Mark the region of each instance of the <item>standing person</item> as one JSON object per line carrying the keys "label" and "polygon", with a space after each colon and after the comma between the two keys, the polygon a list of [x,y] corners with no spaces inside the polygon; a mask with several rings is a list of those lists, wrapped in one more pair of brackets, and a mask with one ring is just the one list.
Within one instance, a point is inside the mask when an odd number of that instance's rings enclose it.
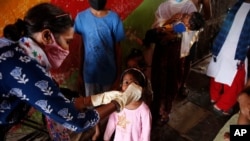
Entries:
{"label": "standing person", "polygon": [[166,123],[169,119],[169,115],[171,111],[172,107],[172,103],[179,89],[181,80],[180,75],[182,70],[181,67],[183,62],[180,59],[180,44],[181,38],[180,34],[186,30],[199,30],[204,25],[204,21],[202,15],[197,12],[192,12],[191,14],[183,13],[177,13],[161,27],[155,28],[148,30],[145,36],[144,41],[145,47],[150,46],[151,43],[154,43],[155,45],[152,62],[152,74],[151,78],[152,86],[154,97],[152,105],[152,112],[154,120],[160,119],[160,123],[162,124]]}
{"label": "standing person", "polygon": [[[200,12],[205,18],[205,20],[208,20],[211,16],[212,15],[211,10],[210,0],[166,0],[166,1],[160,4],[157,9],[155,13],[155,20],[152,26],[152,28],[161,27],[168,20],[174,15],[177,13],[187,13],[189,14],[193,12]],[[179,94],[182,95],[187,96],[188,92],[189,92],[187,88],[186,87],[186,80],[188,76],[190,69],[190,64],[192,60],[192,55],[188,55],[193,52],[189,50],[195,50],[193,46],[197,45],[197,44],[199,33],[199,31],[187,31],[182,33],[182,38],[177,42],[181,42],[180,59],[182,63],[180,67],[180,77],[181,81],[179,90]],[[152,57],[154,50],[154,46],[153,46],[148,47],[146,51],[146,56],[145,58],[148,64],[151,66],[152,62]],[[151,75],[151,68],[147,68],[146,73],[146,74],[150,79]]]}
{"label": "standing person", "polygon": [[[31,106],[61,125],[72,131],[83,132],[95,126],[100,120],[106,117],[114,111],[123,109],[125,105],[140,98],[141,94],[141,87],[133,83],[129,85],[125,92],[114,91],[108,92],[93,96],[76,98],[72,101],[64,96],[51,76],[49,72],[50,69],[59,67],[67,56],[69,52],[69,43],[73,38],[74,31],[73,28],[73,22],[69,14],[58,7],[49,3],[41,3],[28,10],[23,20],[17,20],[17,22],[13,24],[13,30],[20,29],[17,33],[20,34],[20,38],[17,43],[12,44],[8,46],[1,46],[0,49],[0,128],[0,140],[4,140],[6,132],[10,129],[12,125],[19,122],[27,112]],[[88,109],[82,110],[85,105],[94,106],[98,106],[103,104],[107,104],[94,109]],[[16,32],[4,33],[12,40],[14,35],[10,34]]]}
{"label": "standing person", "polygon": [[[185,13],[189,14],[193,12],[197,12],[198,11],[196,5],[190,0],[166,0],[166,1],[160,4],[157,9],[155,13],[155,20],[153,24],[152,23],[152,28],[162,27],[163,25],[166,21],[171,19],[171,17],[177,13]],[[191,56],[189,56],[189,51],[192,46],[194,43],[198,38],[197,37],[198,33],[195,33],[198,31],[187,31],[182,33],[182,40],[176,40],[176,42],[180,42],[180,45],[181,49],[179,53],[180,55],[180,60],[183,64],[180,64],[180,71],[179,69],[180,74],[179,74],[181,81],[179,85],[179,91],[180,95],[187,96],[188,92],[189,92],[187,88],[186,87],[186,83],[185,83],[189,73],[190,68]],[[152,66],[152,60],[154,52],[155,44],[150,44],[145,51],[145,57],[146,61],[149,66]],[[145,73],[150,78],[151,78],[152,72],[152,68],[148,67]]]}
{"label": "standing person", "polygon": [[124,29],[123,24],[119,16],[114,11],[110,10],[105,7],[107,0],[88,0],[90,7],[87,9],[77,14],[74,27],[76,32],[82,36],[82,40],[84,44],[83,72],[83,76],[85,88],[85,95],[88,96],[92,94],[99,93],[112,89],[119,87],[119,77],[121,74],[122,58],[120,42],[125,38],[125,33]]}
{"label": "standing person", "polygon": [[[153,24],[152,23],[152,28],[155,28],[163,26],[163,25],[167,20],[171,19],[172,16],[178,13],[189,13],[196,12],[197,10],[196,6],[194,4],[191,0],[166,0],[166,1],[161,3],[158,7],[155,13],[155,20]],[[148,45],[144,52],[145,56],[145,59],[148,66],[152,66],[152,60],[154,52],[155,44],[150,44],[152,45]],[[152,71],[151,73],[152,68],[148,67],[145,73],[149,79],[150,77],[151,79]],[[179,40],[178,42],[180,42]]]}
{"label": "standing person", "polygon": [[[113,134],[114,133],[115,133],[114,137],[114,141],[150,141],[151,123],[151,114],[150,110],[144,101],[141,98],[141,100],[134,102],[132,102],[126,106],[125,107],[122,111],[118,113],[116,112],[112,113],[109,117],[108,124],[107,124],[104,136],[104,141],[110,141]],[[144,87],[145,89],[147,84],[145,75],[138,69],[134,68],[130,68],[126,70],[122,73],[121,80],[121,91],[125,91],[130,83],[133,82],[139,85],[144,89]],[[142,97],[145,96],[143,92]]]}
{"label": "standing person", "polygon": [[212,58],[208,66],[207,75],[211,77],[210,82],[210,98],[211,102],[215,111],[221,115],[230,115],[233,107],[237,101],[237,97],[244,86],[246,81],[247,59],[247,53],[249,49],[250,41],[250,27],[249,29],[250,21],[250,0],[238,0],[228,13],[222,26],[220,31],[217,36],[214,42],[212,50]]}
{"label": "standing person", "polygon": [[121,74],[121,50],[120,41],[124,39],[125,35],[123,24],[121,20],[118,15],[114,12],[105,8],[106,0],[88,0],[91,7],[77,14],[74,27],[75,28],[75,32],[81,35],[84,45],[83,74],[85,86],[85,95],[88,96],[92,94],[98,93],[109,90],[112,88],[117,88],[119,85],[119,77]]}

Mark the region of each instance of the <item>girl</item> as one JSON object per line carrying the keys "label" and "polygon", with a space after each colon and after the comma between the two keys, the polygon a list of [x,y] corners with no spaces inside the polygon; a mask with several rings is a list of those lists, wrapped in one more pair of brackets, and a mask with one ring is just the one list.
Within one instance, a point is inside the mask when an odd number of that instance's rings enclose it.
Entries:
{"label": "girl", "polygon": [[[115,130],[114,141],[119,141],[123,140],[130,141],[149,141],[150,139],[151,123],[151,114],[150,110],[147,105],[146,105],[142,99],[138,100],[140,101],[134,101],[127,105],[125,107],[120,113],[115,112],[110,115],[104,135],[104,139],[105,141],[109,141],[111,138]],[[143,88],[147,87],[146,86],[146,80],[144,75],[139,69],[133,68],[129,68],[123,72],[121,82],[121,91],[125,91],[130,83],[134,82],[135,83],[139,85]]]}

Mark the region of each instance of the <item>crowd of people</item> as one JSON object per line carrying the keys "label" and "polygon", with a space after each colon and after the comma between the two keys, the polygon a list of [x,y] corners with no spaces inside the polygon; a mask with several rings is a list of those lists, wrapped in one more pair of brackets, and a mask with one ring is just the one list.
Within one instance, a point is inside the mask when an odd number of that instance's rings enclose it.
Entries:
{"label": "crowd of people", "polygon": [[[107,140],[150,141],[152,124],[165,125],[170,119],[173,102],[178,94],[187,96],[186,80],[190,69],[192,47],[197,44],[200,32],[205,25],[206,20],[211,17],[210,0],[167,0],[160,5],[155,13],[155,20],[151,28],[146,31],[141,49],[132,49],[130,54],[125,58],[125,68],[122,72],[123,65],[121,43],[125,37],[125,30],[122,21],[116,12],[106,8],[107,0],[88,0],[90,7],[78,13],[74,20],[70,15],[59,7],[50,3],[40,3],[29,9],[23,19],[18,19],[15,23],[6,25],[0,43],[0,140],[5,140],[6,134],[10,128],[19,122],[32,107],[44,114],[51,140],[59,140],[70,141],[72,132],[82,133],[91,129],[96,130],[90,140]],[[208,67],[207,75],[211,77],[210,86],[210,98],[215,112],[223,116],[232,115],[230,111],[238,101],[240,108],[239,124],[250,124],[250,84],[246,83],[247,69],[247,55],[250,42],[250,0],[238,0],[228,13],[224,23],[215,39],[212,50],[212,58]],[[58,69],[69,53],[69,46],[75,34],[79,34],[82,38],[83,45],[81,62],[80,75],[84,83],[84,95],[70,90],[62,89],[55,81],[50,73],[50,69]],[[100,122],[106,119],[104,132],[100,127]]]}

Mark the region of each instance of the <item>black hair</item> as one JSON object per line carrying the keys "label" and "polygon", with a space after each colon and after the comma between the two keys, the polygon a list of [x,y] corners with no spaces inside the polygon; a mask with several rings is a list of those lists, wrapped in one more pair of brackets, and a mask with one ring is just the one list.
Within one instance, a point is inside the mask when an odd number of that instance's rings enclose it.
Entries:
{"label": "black hair", "polygon": [[146,66],[146,63],[143,53],[140,49],[132,48],[132,49],[129,55],[128,55],[126,59],[126,63],[128,63],[129,60],[136,59],[137,63],[138,61],[138,66],[143,72],[143,68],[144,70]]}
{"label": "black hair", "polygon": [[143,88],[145,88],[147,84],[146,79],[146,78],[143,72],[136,68],[131,68],[127,69],[122,73],[121,78],[121,82],[123,79],[124,75],[129,74],[131,74],[134,78],[139,84],[137,85],[139,85]]}
{"label": "black hair", "polygon": [[88,0],[89,3],[92,8],[96,10],[104,10],[107,2],[107,0]]}
{"label": "black hair", "polygon": [[202,28],[205,24],[205,21],[202,15],[198,12],[192,12],[191,15],[190,20],[189,18],[190,30],[198,30]]}
{"label": "black hair", "polygon": [[13,41],[18,41],[22,36],[22,29],[26,28],[25,27],[24,22],[20,19],[19,19],[13,24],[9,24],[4,27],[3,32],[4,37]]}
{"label": "black hair", "polygon": [[39,32],[45,29],[49,29],[53,34],[59,34],[64,32],[69,29],[67,28],[73,27],[73,21],[71,18],[71,16],[59,7],[54,5],[50,3],[41,3],[37,5],[36,5],[30,9],[29,9],[24,18],[24,20],[18,19],[14,24],[10,24],[5,27],[4,30],[4,37],[8,38],[15,41],[24,36],[32,36],[33,33]]}

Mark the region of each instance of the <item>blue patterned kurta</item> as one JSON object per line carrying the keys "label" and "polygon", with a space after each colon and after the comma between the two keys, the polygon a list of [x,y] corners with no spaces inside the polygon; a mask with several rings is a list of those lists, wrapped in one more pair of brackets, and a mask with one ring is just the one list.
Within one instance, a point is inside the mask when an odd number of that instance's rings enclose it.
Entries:
{"label": "blue patterned kurta", "polygon": [[39,64],[36,60],[32,59],[24,53],[24,50],[17,45],[13,45],[15,46],[0,47],[0,125],[7,125],[15,122],[13,117],[8,117],[12,114],[13,116],[13,111],[19,107],[24,103],[27,103],[51,118],[70,130],[79,132],[84,131],[94,126],[99,120],[99,116],[96,110],[88,110],[84,112],[80,112],[75,109],[73,103],[68,99],[60,92],[58,87],[44,67]]}

